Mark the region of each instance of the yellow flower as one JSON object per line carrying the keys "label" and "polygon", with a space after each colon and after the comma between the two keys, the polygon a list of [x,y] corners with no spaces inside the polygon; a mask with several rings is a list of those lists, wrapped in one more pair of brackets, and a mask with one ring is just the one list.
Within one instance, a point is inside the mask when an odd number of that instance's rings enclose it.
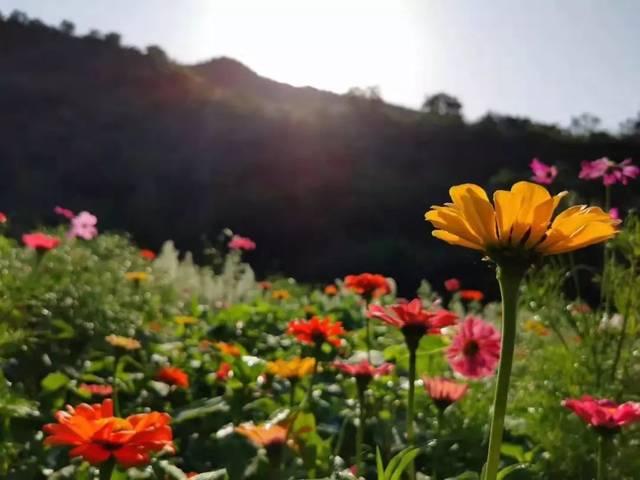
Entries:
{"label": "yellow flower", "polygon": [[113,334],[106,337],[105,336],[105,340],[113,346],[116,347],[122,348],[126,350],[135,350],[141,348],[141,344],[138,340],[126,337],[115,335]]}
{"label": "yellow flower", "polygon": [[220,352],[224,354],[236,357],[242,355],[242,352],[239,347],[233,344],[222,342],[217,342],[216,345]]}
{"label": "yellow flower", "polygon": [[523,181],[513,185],[510,191],[499,190],[494,193],[492,205],[485,191],[477,185],[465,184],[452,187],[449,192],[454,203],[448,203],[443,206],[434,206],[425,215],[426,220],[432,223],[435,228],[432,235],[449,243],[485,252],[492,258],[506,251],[518,251],[546,255],[565,253],[608,240],[616,234],[618,222],[600,208],[581,205],[568,208],[551,220],[554,211],[567,192],[552,196],[543,186]]}
{"label": "yellow flower", "polygon": [[180,325],[191,325],[196,324],[198,323],[198,319],[192,316],[176,316],[174,319],[175,322]]}
{"label": "yellow flower", "polygon": [[282,290],[274,290],[272,293],[272,298],[278,300],[285,300],[289,298],[290,297],[290,293],[286,290],[280,289]]}
{"label": "yellow flower", "polygon": [[545,327],[543,323],[534,319],[530,319],[525,321],[523,327],[525,331],[531,332],[541,337],[549,335],[549,330]]}
{"label": "yellow flower", "polygon": [[130,281],[137,282],[143,282],[148,280],[149,278],[149,274],[145,272],[137,271],[133,272],[126,272],[125,275],[126,279]]}
{"label": "yellow flower", "polygon": [[304,358],[295,357],[289,360],[279,359],[275,361],[266,363],[269,373],[288,379],[295,378],[300,378],[309,375],[313,372],[315,364],[315,358]]}

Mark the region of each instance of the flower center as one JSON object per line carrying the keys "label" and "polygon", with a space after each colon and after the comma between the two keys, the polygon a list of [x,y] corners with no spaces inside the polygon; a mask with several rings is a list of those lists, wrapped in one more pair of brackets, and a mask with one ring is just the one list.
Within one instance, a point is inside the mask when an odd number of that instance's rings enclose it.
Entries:
{"label": "flower center", "polygon": [[465,344],[463,348],[463,354],[468,357],[472,357],[476,355],[479,351],[480,350],[478,342],[474,340],[468,340]]}

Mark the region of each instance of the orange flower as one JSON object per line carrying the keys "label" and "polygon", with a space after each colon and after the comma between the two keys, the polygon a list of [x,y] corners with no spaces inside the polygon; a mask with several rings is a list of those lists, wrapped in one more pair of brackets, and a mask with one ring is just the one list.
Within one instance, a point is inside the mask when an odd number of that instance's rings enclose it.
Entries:
{"label": "orange flower", "polygon": [[425,390],[431,398],[436,406],[441,410],[445,410],[447,407],[461,399],[466,393],[470,385],[463,383],[459,383],[445,378],[439,377],[429,378],[425,376],[423,378]]}
{"label": "orange flower", "polygon": [[460,290],[459,293],[461,299],[468,301],[476,301],[480,302],[484,299],[484,295],[481,291],[475,290]]}
{"label": "orange flower", "polygon": [[239,347],[233,344],[222,342],[216,342],[216,346],[220,351],[222,353],[226,355],[237,357],[243,354]]}
{"label": "orange flower", "polygon": [[245,437],[250,441],[258,448],[264,448],[268,449],[274,447],[283,445],[286,443],[288,434],[288,428],[277,424],[273,425],[263,424],[259,425],[255,425],[252,423],[245,423],[235,428],[236,432]]}
{"label": "orange flower", "polygon": [[168,384],[177,386],[185,389],[189,387],[189,378],[188,374],[179,368],[175,367],[167,366],[169,367],[164,367],[157,373],[156,378]]}
{"label": "orange flower", "polygon": [[125,274],[125,278],[130,281],[137,283],[140,283],[148,280],[149,278],[149,274],[145,272],[139,271],[136,271],[132,272],[126,272]]}
{"label": "orange flower", "polygon": [[525,331],[531,332],[541,337],[548,336],[550,331],[545,327],[543,323],[534,319],[530,319],[525,321],[523,327]]}
{"label": "orange flower", "polygon": [[109,396],[113,393],[113,389],[111,385],[105,384],[92,384],[82,383],[79,388],[93,395],[100,396]]}
{"label": "orange flower", "polygon": [[327,285],[324,289],[324,293],[329,296],[333,296],[337,295],[338,291],[337,287],[335,285],[331,284],[329,285]]}
{"label": "orange flower", "polygon": [[105,336],[105,340],[113,346],[115,347],[122,348],[126,350],[136,350],[141,348],[140,342],[134,339],[126,337],[115,335],[113,334],[106,337]]}
{"label": "orange flower", "polygon": [[286,300],[290,297],[290,293],[287,290],[281,289],[277,290],[272,291],[272,298],[276,300]]}
{"label": "orange flower", "polygon": [[151,250],[147,249],[142,249],[140,252],[140,256],[145,259],[151,261],[152,261],[156,258],[156,254]]}
{"label": "orange flower", "polygon": [[198,319],[192,316],[176,316],[174,319],[175,322],[180,325],[193,325],[198,323],[199,321]]}
{"label": "orange flower", "polygon": [[357,275],[350,275],[346,276],[344,282],[346,287],[353,292],[369,299],[378,297],[390,293],[391,289],[386,277],[379,274],[364,273]]}
{"label": "orange flower", "polygon": [[342,322],[334,322],[328,317],[321,319],[315,316],[308,320],[294,320],[289,323],[287,333],[294,336],[300,341],[307,344],[312,344],[319,345],[326,341],[334,346],[339,347],[342,342],[340,337],[346,333],[342,326]]}
{"label": "orange flower", "polygon": [[94,465],[100,464],[113,457],[122,468],[147,465],[150,461],[150,453],[166,450],[174,454],[172,431],[169,425],[171,418],[167,413],[154,412],[129,416],[125,419],[113,416],[113,405],[111,399],[106,399],[100,404],[82,404],[76,407],[67,406],[67,411],[59,411],[54,415],[58,423],[46,424],[43,429],[48,436],[45,440],[45,445],[58,446],[72,446],[69,454],[71,458],[80,457]]}

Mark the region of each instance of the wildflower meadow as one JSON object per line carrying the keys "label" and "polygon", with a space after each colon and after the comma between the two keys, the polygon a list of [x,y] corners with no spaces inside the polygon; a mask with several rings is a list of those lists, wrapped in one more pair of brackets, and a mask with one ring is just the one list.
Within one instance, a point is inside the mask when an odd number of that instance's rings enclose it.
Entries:
{"label": "wildflower meadow", "polygon": [[37,479],[274,480],[297,479],[435,480],[602,479],[640,479],[640,297],[640,218],[633,205],[615,203],[625,189],[636,188],[640,169],[631,159],[617,161],[604,158],[584,162],[576,175],[585,185],[601,184],[599,196],[589,198],[580,191],[558,191],[559,169],[536,158],[531,161],[531,177],[492,192],[474,184],[454,185],[437,206],[425,205],[424,233],[448,244],[452,258],[467,248],[495,274],[501,297],[490,299],[487,285],[468,284],[463,260],[443,285],[424,280],[412,297],[399,297],[397,283],[384,272],[353,272],[328,284],[308,285],[283,274],[257,279],[250,258],[261,246],[249,233],[225,230],[200,263],[168,241],[157,252],[137,243],[125,233],[104,232],[96,215],[51,205],[58,221],[19,234],[12,229],[12,211],[0,214],[0,409],[0,479]]}

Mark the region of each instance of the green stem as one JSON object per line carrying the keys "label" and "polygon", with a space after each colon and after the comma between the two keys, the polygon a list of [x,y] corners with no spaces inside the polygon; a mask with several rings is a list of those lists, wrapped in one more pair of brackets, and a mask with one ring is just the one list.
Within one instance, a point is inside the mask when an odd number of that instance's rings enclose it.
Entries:
{"label": "green stem", "polygon": [[[625,340],[628,326],[628,318],[631,313],[630,308],[632,301],[633,288],[628,287],[628,292],[623,319],[620,335],[618,339],[614,360],[611,373],[611,381],[615,381],[618,365]],[[629,284],[627,285],[632,285],[633,280],[636,268],[635,259],[631,263],[630,267]]]}
{"label": "green stem", "polygon": [[[409,382],[408,399],[407,422],[406,430],[407,432],[407,447],[414,447],[414,411],[415,389],[416,367],[416,357],[417,345],[409,345]],[[409,480],[415,480],[415,466],[413,461],[411,461],[407,469]]]}
{"label": "green stem", "polygon": [[606,480],[606,461],[609,439],[604,435],[599,435],[598,441],[597,460],[597,473],[596,480]]}
{"label": "green stem", "polygon": [[371,320],[367,317],[365,318],[366,326],[366,336],[367,354],[367,358],[370,364],[371,362]]}
{"label": "green stem", "polygon": [[361,476],[364,474],[363,457],[362,453],[364,436],[365,420],[365,389],[358,385],[358,387],[359,420],[356,437],[356,463],[358,475]]}
{"label": "green stem", "polygon": [[291,378],[289,379],[290,385],[290,407],[293,407],[295,403],[295,395],[296,391],[297,379],[295,378]]}
{"label": "green stem", "polygon": [[118,352],[115,354],[114,365],[113,381],[112,392],[112,397],[114,410],[114,414],[116,417],[120,417],[120,408],[118,392],[118,375],[121,358],[120,354]]}
{"label": "green stem", "polygon": [[500,362],[495,393],[489,440],[489,447],[484,480],[496,480],[500,461],[500,454],[506,410],[515,343],[517,310],[519,287],[526,269],[500,265],[496,271],[502,297],[502,340]]}
{"label": "green stem", "polygon": [[110,480],[115,470],[115,463],[113,459],[110,459],[99,466],[99,480]]}
{"label": "green stem", "polygon": [[441,450],[441,441],[442,433],[444,422],[444,409],[436,407],[437,411],[437,419],[435,435],[436,439],[436,446],[434,450],[433,459],[433,472],[432,479],[437,480],[438,476],[438,465],[439,453]]}

